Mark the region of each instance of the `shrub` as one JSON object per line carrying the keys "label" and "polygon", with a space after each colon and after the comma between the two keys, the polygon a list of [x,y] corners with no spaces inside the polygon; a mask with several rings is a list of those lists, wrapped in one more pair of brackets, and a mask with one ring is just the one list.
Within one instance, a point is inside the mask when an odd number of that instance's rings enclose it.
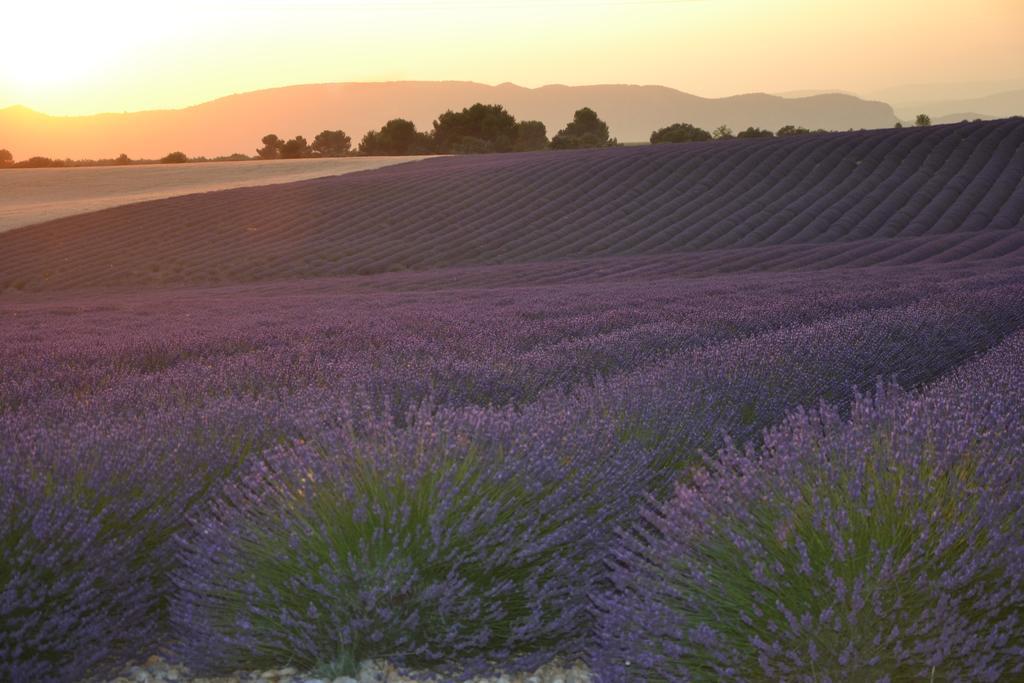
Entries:
{"label": "shrub", "polygon": [[160,159],[160,162],[165,164],[172,163],[183,163],[188,162],[188,157],[184,153],[179,151],[176,151],[171,153]]}
{"label": "shrub", "polygon": [[497,150],[492,142],[479,138],[468,136],[462,136],[452,143],[445,149],[444,153],[453,154],[477,154],[490,153],[498,151],[509,151],[506,149]]}
{"label": "shrub", "polygon": [[351,150],[351,138],[342,130],[325,130],[315,136],[314,141],[311,146],[312,150],[325,157],[339,157],[347,155]]}
{"label": "shrub", "polygon": [[755,127],[748,127],[748,128],[736,134],[736,138],[747,138],[774,137],[774,133],[769,130],[762,129]]}
{"label": "shrub", "polygon": [[295,159],[309,157],[311,154],[311,150],[306,139],[303,136],[299,135],[294,138],[286,141],[280,146],[280,158],[285,159]]}
{"label": "shrub", "polygon": [[617,139],[609,137],[610,133],[608,125],[600,118],[594,110],[586,107],[575,111],[573,120],[555,135],[550,144],[552,149],[573,149],[614,146],[618,144]]}
{"label": "shrub", "polygon": [[516,139],[514,147],[514,151],[539,151],[547,148],[549,144],[546,127],[543,122],[534,120],[525,120],[517,123],[516,130]]}
{"label": "shrub", "polygon": [[518,128],[515,118],[500,105],[487,105],[477,103],[459,112],[445,111],[433,124],[433,140],[436,151],[443,153],[456,153],[507,152],[512,150],[518,136]]}
{"label": "shrub", "polygon": [[257,157],[264,160],[280,158],[281,152],[284,142],[275,134],[267,134],[260,140],[264,145],[256,150]]}
{"label": "shrub", "polygon": [[[232,400],[196,411],[148,406],[134,414],[115,415],[110,402],[88,399],[90,418],[66,409],[67,422],[59,424],[31,413],[18,420],[10,412],[0,420],[0,600],[0,680],[10,680],[4,674],[5,656],[26,672],[49,670],[53,673],[14,680],[79,680],[91,670],[102,674],[107,665],[121,667],[128,660],[153,652],[157,645],[166,642],[171,571],[174,566],[175,534],[185,527],[192,508],[206,502],[211,485],[231,475],[254,447],[270,445],[281,430],[281,420],[264,414],[265,407]],[[137,371],[150,373],[165,369],[181,359],[182,350],[154,347],[132,355],[131,363]],[[21,538],[22,555],[6,552],[13,539]],[[105,363],[127,371],[128,364],[110,356]],[[31,621],[19,622],[30,606],[34,613]],[[28,528],[38,534],[29,543]]]}
{"label": "shrub", "polygon": [[433,143],[431,135],[417,131],[415,124],[411,121],[403,119],[394,119],[389,121],[378,131],[369,131],[363,137],[359,147],[359,153],[363,155],[407,155],[428,154],[433,150]]}
{"label": "shrub", "polygon": [[28,475],[23,462],[17,470],[11,461],[0,472],[0,600],[0,680],[18,682],[41,681],[76,681],[95,673],[103,673],[153,644],[154,622],[149,616],[157,598],[147,571],[140,571],[134,559],[139,543],[129,534],[114,534],[107,514],[90,511],[74,502],[74,492],[65,483]]}
{"label": "shrub", "polygon": [[174,620],[180,631],[181,655],[202,670],[221,671],[291,662],[306,668],[386,656],[404,667],[435,668],[452,677],[498,668],[529,669],[560,655],[579,654],[590,623],[586,597],[601,577],[599,555],[614,526],[626,520],[647,480],[645,455],[633,446],[620,446],[610,430],[583,431],[559,426],[557,417],[524,425],[512,412],[420,410],[405,430],[384,422],[358,438],[352,426],[271,453],[242,482],[225,490],[225,497],[183,542]]}
{"label": "shrub", "polygon": [[624,538],[613,556],[613,590],[596,598],[602,619],[596,659],[604,680],[1005,680],[1024,671],[1024,471],[1021,467],[1024,404],[974,384],[970,410],[945,396],[910,396],[882,387],[874,397],[857,399],[847,422],[829,407],[795,415],[768,436],[761,452],[728,447],[688,486],[645,515],[647,526]]}
{"label": "shrub", "polygon": [[724,124],[716,128],[712,133],[712,137],[716,140],[723,140],[734,139],[735,135],[730,127]]}
{"label": "shrub", "polygon": [[66,167],[66,162],[59,159],[52,159],[48,157],[36,156],[13,164],[14,168],[41,168],[62,167]]}
{"label": "shrub", "polygon": [[677,123],[670,126],[656,130],[650,135],[650,144],[697,142],[708,141],[713,139],[711,133],[687,123]]}
{"label": "shrub", "polygon": [[780,128],[776,133],[776,137],[785,137],[789,136],[809,134],[811,131],[807,128],[791,125],[787,125]]}

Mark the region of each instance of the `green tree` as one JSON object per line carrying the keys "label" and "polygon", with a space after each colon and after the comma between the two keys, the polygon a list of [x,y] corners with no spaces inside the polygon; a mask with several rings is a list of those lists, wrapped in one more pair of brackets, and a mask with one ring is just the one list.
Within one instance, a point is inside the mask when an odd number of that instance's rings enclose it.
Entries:
{"label": "green tree", "polygon": [[915,120],[915,126],[924,127],[931,126],[932,124],[930,117],[926,114],[919,114]]}
{"label": "green tree", "polygon": [[13,165],[16,168],[40,168],[63,167],[67,165],[65,161],[58,159],[52,159],[48,157],[35,156],[25,160],[21,161]]}
{"label": "green tree", "polygon": [[403,119],[394,119],[389,121],[378,131],[371,131],[365,134],[359,146],[359,154],[377,156],[429,154],[432,150],[432,139],[428,134],[417,131],[414,122]]}
{"label": "green tree", "polygon": [[755,127],[750,127],[738,133],[736,138],[769,138],[774,137],[774,133],[772,131]]}
{"label": "green tree", "polygon": [[281,147],[285,143],[274,134],[269,134],[260,139],[264,146],[256,150],[257,156],[261,159],[275,159],[280,158]]}
{"label": "green tree", "polygon": [[160,162],[165,164],[172,163],[184,163],[188,161],[188,157],[184,153],[180,151],[176,151],[171,153],[170,153],[161,159]]}
{"label": "green tree", "polygon": [[311,150],[306,140],[303,136],[299,135],[294,138],[287,141],[282,144],[280,150],[280,158],[285,159],[296,159],[310,156]]}
{"label": "green tree", "polygon": [[500,105],[488,105],[477,103],[459,112],[449,110],[442,114],[433,123],[433,140],[435,150],[440,153],[508,152],[512,150],[516,142],[518,131],[515,118]]}
{"label": "green tree", "polygon": [[776,132],[776,137],[784,137],[798,135],[808,134],[811,132],[809,129],[792,125],[785,125]]}
{"label": "green tree", "polygon": [[902,129],[904,126],[902,122],[898,121],[897,121],[894,127],[894,128],[898,129]]}
{"label": "green tree", "polygon": [[549,144],[545,125],[542,121],[528,120],[526,121],[521,121],[517,124],[516,139],[514,147],[514,151],[536,151],[546,149]]}
{"label": "green tree", "polygon": [[677,143],[700,142],[712,140],[712,135],[705,130],[687,123],[678,123],[653,131],[649,139],[651,144]]}
{"label": "green tree", "polygon": [[730,127],[724,124],[713,130],[712,137],[716,140],[734,139],[735,135]]}
{"label": "green tree", "polygon": [[589,107],[585,107],[576,111],[572,121],[565,126],[551,141],[551,148],[556,149],[572,149],[613,146],[618,144],[617,140],[609,137],[609,129],[606,123],[598,117],[597,113]]}
{"label": "green tree", "polygon": [[331,130],[324,130],[315,137],[312,146],[312,150],[325,157],[339,157],[344,156],[351,151],[351,138],[341,130],[329,131]]}
{"label": "green tree", "polygon": [[13,165],[14,159],[12,154],[9,150],[5,149],[0,149],[0,167],[5,167]]}

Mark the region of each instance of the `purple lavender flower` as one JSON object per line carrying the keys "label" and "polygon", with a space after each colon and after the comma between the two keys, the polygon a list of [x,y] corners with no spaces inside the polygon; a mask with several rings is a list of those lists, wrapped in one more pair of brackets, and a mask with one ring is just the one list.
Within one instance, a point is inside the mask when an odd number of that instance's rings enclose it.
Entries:
{"label": "purple lavender flower", "polygon": [[[946,680],[1005,680],[1020,674],[1024,649],[1024,470],[1020,466],[1024,436],[1024,335],[1017,335],[983,358],[959,369],[921,394],[908,394],[892,386],[879,387],[874,395],[857,398],[845,419],[829,406],[797,412],[766,435],[762,449],[727,447],[673,497],[643,514],[648,529],[625,535],[610,556],[613,588],[594,599],[601,618],[599,643],[593,652],[604,680],[869,680],[923,676]],[[783,571],[768,575],[765,565],[780,564]]]}

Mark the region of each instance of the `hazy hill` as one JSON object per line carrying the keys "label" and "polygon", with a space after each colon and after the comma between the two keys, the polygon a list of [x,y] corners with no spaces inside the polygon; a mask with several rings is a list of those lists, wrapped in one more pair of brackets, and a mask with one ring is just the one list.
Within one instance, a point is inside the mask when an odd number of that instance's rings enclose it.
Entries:
{"label": "hazy hill", "polygon": [[749,94],[717,99],[702,98],[665,87],[624,85],[573,86],[552,85],[531,89],[509,84],[492,86],[468,82],[430,82],[347,83],[293,86],[233,95],[184,109],[55,118],[19,106],[0,110],[0,147],[9,148],[19,160],[35,155],[78,158],[112,157],[124,151],[128,156],[155,158],[177,149],[192,155],[214,156],[240,152],[252,154],[265,133],[312,136],[324,129],[342,128],[357,141],[368,130],[378,128],[391,117],[411,118],[420,128],[428,128],[435,117],[448,108],[458,109],[477,102],[504,104],[517,118],[543,120],[551,135],[571,119],[573,112],[584,105],[594,108],[609,124],[613,135],[623,142],[646,141],[652,130],[681,120],[709,129],[724,123],[738,130],[752,125],[775,130],[786,124],[833,130],[891,127],[897,119],[890,105],[836,93],[791,99],[765,94]]}
{"label": "hazy hill", "polygon": [[0,289],[29,290],[104,285],[144,285],[239,282],[502,264],[532,264],[600,256],[666,258],[675,253],[696,269],[781,269],[972,260],[1024,258],[1024,118],[989,122],[761,139],[571,151],[439,157],[377,170],[287,184],[204,193],[130,205],[74,216],[0,233]]}
{"label": "hazy hill", "polygon": [[898,109],[923,103],[970,100],[986,97],[992,94],[1017,90],[1024,88],[1024,77],[1020,78],[989,81],[948,82],[917,84],[903,84],[856,94],[869,99],[884,101],[889,103]]}
{"label": "hazy hill", "polygon": [[927,113],[935,120],[953,115],[964,116],[962,112],[977,112],[984,117],[999,118],[1024,115],[1024,89],[1017,89],[969,99],[923,101],[897,107],[896,112],[904,119],[911,119],[919,113]]}
{"label": "hazy hill", "polygon": [[[834,94],[847,95],[860,98],[865,99],[855,92],[838,89],[803,89],[799,90],[795,90],[771,93],[777,96],[785,98],[801,98],[822,95],[829,95]],[[881,99],[879,98],[866,98],[869,99]]]}
{"label": "hazy hill", "polygon": [[1000,117],[991,116],[972,112],[959,112],[942,116],[931,117],[932,123],[934,125],[957,123],[966,121],[987,120],[993,120]]}

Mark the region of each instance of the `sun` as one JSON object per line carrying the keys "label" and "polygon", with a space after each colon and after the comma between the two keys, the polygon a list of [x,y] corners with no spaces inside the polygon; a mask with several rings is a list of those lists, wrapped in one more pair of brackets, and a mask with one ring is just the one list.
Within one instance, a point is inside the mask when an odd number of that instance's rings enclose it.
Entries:
{"label": "sun", "polygon": [[5,64],[3,70],[10,81],[24,87],[35,89],[47,89],[52,87],[76,82],[100,70],[103,61],[94,55],[72,54],[68,51],[42,51],[13,64]]}
{"label": "sun", "polygon": [[140,8],[146,8],[144,1],[134,5],[118,2],[69,2],[41,0],[36,2],[14,3],[5,9],[4,55],[0,59],[0,79],[26,88],[45,90],[61,86],[81,85],[83,79],[103,75],[106,69],[114,68],[130,58],[131,51],[141,38],[138,19]]}

